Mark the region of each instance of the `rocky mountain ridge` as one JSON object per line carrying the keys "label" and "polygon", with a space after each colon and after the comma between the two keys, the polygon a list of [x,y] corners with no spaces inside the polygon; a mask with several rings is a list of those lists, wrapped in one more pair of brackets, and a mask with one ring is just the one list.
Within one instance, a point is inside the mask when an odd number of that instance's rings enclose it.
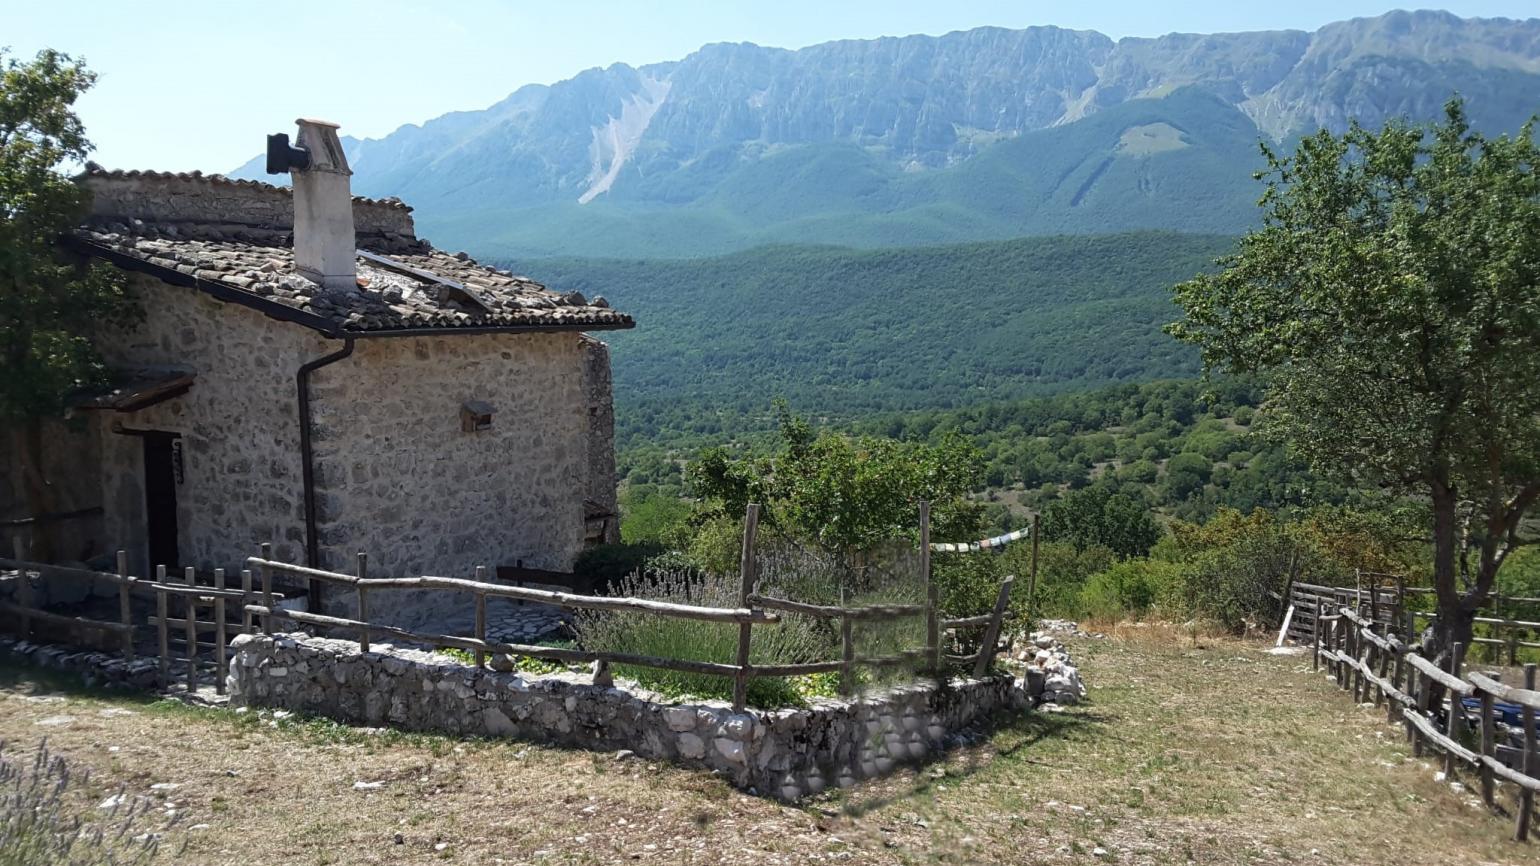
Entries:
{"label": "rocky mountain ridge", "polygon": [[[1011,30],[987,27],[945,34],[831,42],[795,50],[726,43],[708,45],[678,61],[637,67],[617,64],[553,84],[525,86],[486,110],[455,112],[377,139],[347,141],[360,195],[398,195],[415,205],[427,229],[444,228],[458,244],[491,246],[493,252],[627,254],[684,242],[700,230],[728,238],[705,253],[741,244],[739,203],[719,200],[742,173],[767,164],[802,164],[840,148],[855,149],[888,188],[905,186],[884,176],[945,173],[1031,134],[1071,127],[1120,107],[1196,88],[1244,118],[1253,147],[1230,160],[1255,159],[1255,139],[1284,140],[1322,126],[1341,130],[1351,117],[1373,125],[1395,115],[1431,120],[1454,91],[1464,95],[1477,125],[1508,132],[1540,108],[1540,20],[1464,19],[1442,12],[1393,12],[1380,17],[1337,22],[1312,32],[1282,31],[1112,39],[1097,32],[1045,27]],[[1169,130],[1146,131],[1096,157],[1160,161],[1170,152],[1208,140],[1210,128],[1168,122]],[[800,216],[873,215],[857,199],[807,204],[818,192],[793,172],[771,185]],[[591,226],[607,235],[663,213],[662,235],[640,247],[625,235],[615,249],[563,240]],[[914,223],[902,201],[876,212],[890,222]],[[235,175],[260,177],[261,163],[253,160]],[[559,228],[553,235],[526,226],[531,220]],[[925,231],[905,232],[900,242],[931,238]],[[1198,202],[1177,197],[1175,210],[1192,210]],[[763,240],[802,239],[773,231]],[[1000,225],[980,236],[1008,236]],[[862,244],[835,232],[832,242]]]}

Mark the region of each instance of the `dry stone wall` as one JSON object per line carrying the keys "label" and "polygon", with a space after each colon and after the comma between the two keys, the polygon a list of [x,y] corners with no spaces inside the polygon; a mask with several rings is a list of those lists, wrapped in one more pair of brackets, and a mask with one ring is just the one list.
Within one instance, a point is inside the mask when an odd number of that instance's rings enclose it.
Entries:
{"label": "dry stone wall", "polygon": [[605,751],[629,750],[640,756],[719,772],[741,788],[788,800],[881,775],[944,749],[960,731],[997,712],[1025,710],[1041,690],[1040,678],[1019,679],[1006,675],[911,686],[869,695],[858,701],[818,701],[812,708],[738,712],[719,702],[676,703],[636,688],[596,686],[579,675],[534,676],[477,669],[431,653],[375,644],[372,652],[360,652],[357,643],[296,635],[243,635],[235,639],[228,688],[234,705],[279,708],[325,716],[349,723],[478,736],[521,738]]}

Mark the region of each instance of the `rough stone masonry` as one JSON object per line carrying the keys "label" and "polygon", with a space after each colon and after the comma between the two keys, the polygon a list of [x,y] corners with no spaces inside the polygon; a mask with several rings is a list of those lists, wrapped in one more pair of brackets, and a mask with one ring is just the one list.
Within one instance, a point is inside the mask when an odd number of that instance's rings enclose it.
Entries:
{"label": "rough stone masonry", "polygon": [[352,723],[456,734],[527,739],[603,751],[629,750],[639,756],[719,772],[740,788],[787,800],[883,775],[944,748],[960,730],[999,710],[1025,710],[1042,691],[1042,675],[1030,672],[1025,679],[1005,674],[893,688],[852,701],[815,700],[810,708],[736,712],[722,702],[678,703],[638,688],[596,686],[585,676],[569,674],[538,675],[477,669],[429,652],[375,644],[371,652],[361,652],[356,643],[297,634],[245,635],[235,638],[228,686],[232,705],[288,709]]}

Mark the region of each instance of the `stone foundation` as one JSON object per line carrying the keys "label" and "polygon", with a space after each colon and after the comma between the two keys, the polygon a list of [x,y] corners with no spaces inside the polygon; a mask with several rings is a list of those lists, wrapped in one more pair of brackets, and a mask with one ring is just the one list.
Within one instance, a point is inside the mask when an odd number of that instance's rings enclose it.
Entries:
{"label": "stone foundation", "polygon": [[325,716],[344,722],[464,735],[518,738],[604,751],[628,750],[636,755],[719,772],[740,788],[788,800],[887,774],[901,764],[916,762],[946,747],[959,731],[1001,710],[1024,711],[1043,690],[1039,676],[1023,680],[1007,675],[908,686],[870,694],[858,701],[816,701],[811,708],[735,713],[722,702],[679,704],[638,688],[595,686],[584,675],[534,675],[479,670],[428,652],[376,645],[366,654],[353,642],[296,635],[245,635],[235,638],[228,686],[232,705],[279,708]]}

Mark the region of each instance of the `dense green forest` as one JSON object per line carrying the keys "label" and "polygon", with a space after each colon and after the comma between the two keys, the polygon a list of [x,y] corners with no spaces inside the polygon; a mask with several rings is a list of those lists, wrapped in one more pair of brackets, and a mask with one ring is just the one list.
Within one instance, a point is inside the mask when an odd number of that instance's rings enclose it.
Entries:
{"label": "dense green forest", "polygon": [[777,247],[700,260],[543,260],[512,265],[555,288],[600,295],[637,318],[635,331],[608,333],[623,438],[629,430],[670,438],[681,432],[726,433],[733,417],[766,413],[771,397],[784,397],[797,412],[838,417],[910,408],[966,406],[1114,383],[1194,375],[1197,354],[1160,332],[1174,314],[1168,287],[1209,267],[1233,246],[1230,238],[1157,232],[1098,237],[1053,237],[895,250],[856,250],[822,247]]}
{"label": "dense green forest", "polygon": [[[1128,494],[1166,515],[1188,519],[1204,519],[1220,508],[1284,510],[1348,502],[1349,490],[1315,478],[1282,447],[1252,430],[1262,389],[1253,382],[1227,381],[1204,384],[1192,379],[1126,385],[960,409],[880,413],[858,418],[825,419],[831,430],[936,445],[955,433],[978,448],[982,468],[974,493],[986,506],[991,529],[1019,528],[1029,509],[1039,509],[1070,491],[1093,486]],[[735,417],[730,424],[714,417],[694,428],[687,420],[676,421],[667,434],[627,426],[618,457],[629,501],[687,495],[682,467],[706,448],[726,443],[736,452],[754,454],[774,444],[776,416],[768,404],[760,414]],[[677,417],[690,417],[682,407]]]}

